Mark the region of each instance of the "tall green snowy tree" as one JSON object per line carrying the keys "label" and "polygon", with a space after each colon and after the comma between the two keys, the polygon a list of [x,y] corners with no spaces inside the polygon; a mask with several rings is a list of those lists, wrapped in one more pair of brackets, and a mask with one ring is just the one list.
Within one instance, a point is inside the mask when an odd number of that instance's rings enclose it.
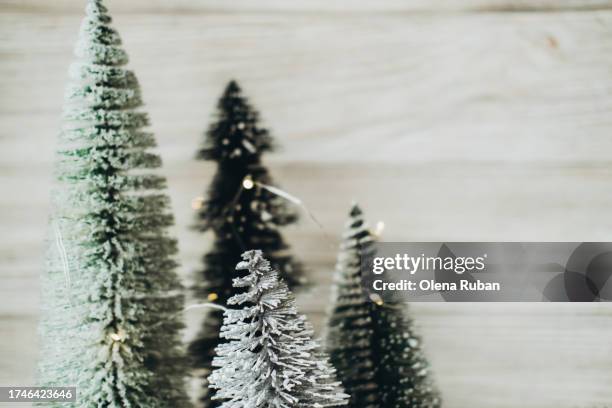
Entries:
{"label": "tall green snowy tree", "polygon": [[413,326],[402,305],[391,305],[373,301],[367,297],[361,282],[361,256],[374,256],[374,238],[364,221],[362,210],[355,204],[351,210],[338,257],[334,280],[334,296],[328,324],[327,347],[332,363],[338,371],[338,375],[350,397],[349,408],[440,408],[441,401],[430,377],[428,364],[421,349],[421,339],[415,334]]}
{"label": "tall green snowy tree", "polygon": [[209,378],[211,386],[216,392],[213,398],[221,401],[221,408],[236,408],[240,407],[265,408],[326,407],[345,406],[347,397],[335,376],[335,371],[318,344],[312,338],[312,330],[305,316],[299,314],[293,297],[286,284],[279,280],[277,272],[272,269],[259,250],[254,250],[243,253],[243,261],[238,264],[237,269],[249,271],[246,276],[234,279],[234,286],[245,290],[229,299],[228,304],[239,308],[224,311],[224,323],[221,330],[221,336],[229,341],[216,347],[217,357],[212,361],[215,368]]}
{"label": "tall green snowy tree", "polygon": [[[245,250],[255,248],[261,249],[274,268],[290,287],[294,288],[304,282],[301,265],[293,259],[278,228],[297,221],[297,215],[285,200],[261,185],[273,185],[271,177],[261,161],[262,154],[274,149],[272,139],[268,131],[259,125],[259,114],[250,104],[235,81],[230,81],[218,103],[218,111],[214,122],[207,131],[203,146],[198,152],[197,159],[216,162],[217,169],[206,199],[197,214],[196,228],[203,232],[212,231],[214,235],[213,247],[203,256],[203,268],[199,273],[200,277],[195,288],[197,297],[224,305],[235,292],[231,281],[237,276],[234,267]],[[205,407],[214,407],[220,404],[210,399],[206,379],[210,371],[215,348],[220,341],[219,332],[222,322],[222,314],[218,311],[212,311],[208,315],[199,334],[189,347],[195,367],[201,369],[204,380],[202,401]]]}
{"label": "tall green snowy tree", "polygon": [[175,240],[169,237],[166,230],[173,222],[168,198],[164,192],[165,179],[152,171],[161,165],[160,157],[149,150],[156,144],[153,135],[145,130],[148,120],[147,115],[138,109],[142,104],[138,83],[133,72],[125,68],[128,60],[118,33],[111,25],[111,18],[101,0],[88,0],[75,52],[78,59],[71,67],[56,165],[56,185],[52,194],[51,235],[46,270],[43,276],[43,310],[40,324],[41,346],[38,381],[41,386],[77,386],[78,396],[77,403],[44,403],[45,407],[119,408],[188,407],[189,403],[185,389],[186,359],[180,345],[180,329],[184,326],[179,318],[184,301],[173,258],[177,248]]}

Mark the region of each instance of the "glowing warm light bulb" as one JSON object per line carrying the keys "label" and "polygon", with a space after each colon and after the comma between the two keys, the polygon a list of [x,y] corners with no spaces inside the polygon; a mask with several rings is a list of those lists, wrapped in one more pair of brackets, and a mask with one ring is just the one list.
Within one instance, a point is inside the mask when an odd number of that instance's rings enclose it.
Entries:
{"label": "glowing warm light bulb", "polygon": [[215,293],[209,293],[207,297],[208,301],[214,301],[218,299],[218,295]]}
{"label": "glowing warm light bulb", "polygon": [[370,299],[376,304],[380,306],[381,305],[384,303],[382,299],[379,294],[373,293],[369,295]]}
{"label": "glowing warm light bulb", "polygon": [[125,338],[125,333],[120,329],[115,333],[110,333],[109,336],[110,337],[112,341],[116,342],[123,341]]}
{"label": "glowing warm light bulb", "polygon": [[383,232],[385,227],[385,223],[382,221],[378,221],[376,224],[375,230],[374,233],[377,237],[380,237],[381,236]]}
{"label": "glowing warm light bulb", "polygon": [[250,176],[246,176],[243,180],[243,187],[248,190],[252,189],[254,186],[254,182]]}
{"label": "glowing warm light bulb", "polygon": [[202,208],[204,201],[204,197],[199,196],[194,198],[193,198],[191,202],[191,206],[193,210],[197,210],[201,208]]}

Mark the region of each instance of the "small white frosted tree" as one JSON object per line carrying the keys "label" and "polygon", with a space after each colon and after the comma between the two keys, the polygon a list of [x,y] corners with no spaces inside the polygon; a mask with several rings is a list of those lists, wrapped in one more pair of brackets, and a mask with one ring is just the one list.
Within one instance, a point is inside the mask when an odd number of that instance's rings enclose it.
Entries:
{"label": "small white frosted tree", "polygon": [[346,405],[347,398],[335,376],[335,371],[317,342],[312,339],[313,332],[305,316],[299,314],[293,296],[285,283],[279,280],[277,273],[263,257],[260,250],[245,252],[242,256],[244,261],[239,263],[236,269],[249,271],[246,276],[234,279],[234,286],[246,290],[230,298],[228,304],[243,306],[239,309],[227,309],[224,313],[224,321],[220,335],[228,341],[216,347],[217,356],[213,361],[214,370],[209,377],[210,388],[217,390],[212,399],[222,400],[221,407],[226,408],[246,407],[251,408],[328,407]]}
{"label": "small white frosted tree", "polygon": [[76,49],[77,61],[72,65],[56,167],[56,181],[51,218],[52,236],[46,270],[43,276],[43,311],[40,324],[41,342],[38,382],[41,386],[77,386],[77,403],[43,403],[44,407],[123,408],[189,407],[183,379],[186,373],[185,360],[180,342],[182,323],[178,317],[183,307],[182,289],[175,270],[176,241],[168,236],[167,229],[174,221],[169,209],[169,200],[163,191],[165,180],[150,170],[161,165],[160,157],[148,150],[155,145],[154,136],[143,129],[148,121],[146,113],[137,109],[142,103],[135,75],[124,67],[128,60],[117,31],[110,26],[111,18],[100,0],[89,0]]}

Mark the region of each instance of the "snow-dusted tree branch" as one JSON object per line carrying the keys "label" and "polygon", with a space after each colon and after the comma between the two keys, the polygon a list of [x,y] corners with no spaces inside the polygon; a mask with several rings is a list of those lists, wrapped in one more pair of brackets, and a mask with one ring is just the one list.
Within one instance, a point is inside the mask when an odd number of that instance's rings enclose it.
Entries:
{"label": "snow-dusted tree branch", "polygon": [[249,271],[246,276],[234,279],[234,286],[245,291],[230,298],[229,304],[239,307],[225,311],[221,336],[228,340],[216,348],[217,356],[213,361],[214,370],[209,378],[211,388],[216,390],[214,397],[222,402],[221,407],[228,408],[248,407],[253,408],[327,407],[346,405],[346,397],[335,377],[335,371],[329,363],[327,357],[312,338],[312,330],[304,315],[298,314],[292,294],[263,257],[260,250],[245,252],[236,269]]}

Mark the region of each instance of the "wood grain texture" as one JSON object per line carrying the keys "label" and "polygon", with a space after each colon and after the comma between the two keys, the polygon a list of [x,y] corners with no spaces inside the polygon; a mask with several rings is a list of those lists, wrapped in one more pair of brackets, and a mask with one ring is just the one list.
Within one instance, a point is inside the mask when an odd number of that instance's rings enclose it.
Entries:
{"label": "wood grain texture", "polygon": [[[525,1],[479,0],[406,2],[390,0],[350,2],[342,1],[248,2],[108,1],[141,84],[163,159],[177,221],[174,231],[180,240],[181,272],[188,286],[210,239],[188,230],[192,220],[191,199],[204,191],[214,169],[192,159],[222,86],[230,78],[239,78],[283,148],[267,160],[279,184],[302,199],[324,227],[323,231],[305,215],[300,224],[285,232],[296,253],[305,261],[317,286],[299,297],[300,305],[321,329],[339,234],[351,199],[360,200],[372,221],[385,220],[387,240],[577,240],[610,240],[612,185],[612,116],[612,14],[609,1]],[[69,0],[50,1],[0,1],[0,385],[32,383],[37,347],[38,277],[41,270],[54,143],[60,117],[64,82],[81,16],[80,2]],[[427,351],[449,408],[554,408],[587,407],[612,403],[612,311],[607,305],[529,304],[415,304],[411,308],[425,337]],[[187,338],[197,327],[200,314],[190,311]]]}
{"label": "wood grain texture", "polygon": [[[378,13],[389,14],[393,13],[416,12],[438,13],[443,12],[505,12],[540,11],[544,12],[567,11],[583,11],[604,10],[612,8],[612,1],[608,0],[438,0],[434,1],[428,0],[296,0],[289,1],[277,0],[234,0],[230,1],[208,0],[133,0],[127,1],[109,0],[108,4],[117,12],[162,12],[167,13],[206,12],[259,13],[313,13],[317,15],[324,13]],[[82,3],[78,0],[57,0],[50,2],[44,2],[40,0],[2,0],[1,5],[14,10],[41,12],[58,12],[78,13]]]}

